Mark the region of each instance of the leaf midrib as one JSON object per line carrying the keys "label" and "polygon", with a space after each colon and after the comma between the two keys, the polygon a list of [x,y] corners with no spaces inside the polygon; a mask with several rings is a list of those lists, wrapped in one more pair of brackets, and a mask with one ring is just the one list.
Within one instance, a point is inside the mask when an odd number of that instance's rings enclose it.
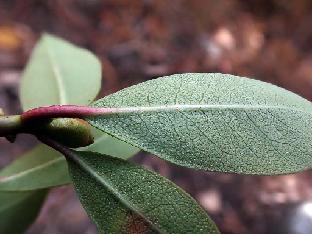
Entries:
{"label": "leaf midrib", "polygon": [[[94,170],[86,163],[75,155],[74,156],[75,160],[77,160],[77,162],[73,161],[75,163],[95,178],[95,180],[101,184],[103,184],[106,188],[107,189],[117,197],[121,203],[127,207],[128,209],[133,211],[143,218],[146,221],[157,231],[162,234],[162,233],[166,233],[159,229],[159,227],[154,224],[147,219],[144,214],[141,213],[138,208],[132,205],[131,204],[125,197],[116,190],[113,187],[108,181],[110,181],[104,175],[100,175]],[[102,178],[102,177],[106,178],[106,180]]]}
{"label": "leaf midrib", "polygon": [[311,111],[307,110],[307,108],[291,107],[287,106],[267,105],[252,105],[230,104],[202,104],[204,105],[198,104],[186,104],[166,105],[152,106],[118,107],[101,107],[99,104],[101,103],[95,103],[94,107],[96,107],[95,115],[123,114],[142,113],[162,112],[183,111],[199,111],[216,110],[220,109],[221,110],[263,110],[272,109],[293,111],[297,111],[302,112],[308,114],[312,114],[312,104],[311,107]]}
{"label": "leaf midrib", "polygon": [[44,168],[48,166],[50,166],[64,160],[65,162],[65,159],[61,157],[60,158],[54,159],[45,163],[39,165],[31,168],[9,176],[0,177],[0,186],[1,188],[1,183],[5,183],[11,181],[15,179],[17,179],[23,176],[31,173]]}
{"label": "leaf midrib", "polygon": [[58,67],[55,63],[54,60],[53,52],[52,52],[46,42],[46,43],[43,43],[45,47],[47,52],[47,56],[52,68],[52,72],[53,72],[58,89],[57,89],[59,94],[58,96],[59,104],[63,104],[61,105],[68,104],[65,90],[65,86],[62,80],[59,68]]}

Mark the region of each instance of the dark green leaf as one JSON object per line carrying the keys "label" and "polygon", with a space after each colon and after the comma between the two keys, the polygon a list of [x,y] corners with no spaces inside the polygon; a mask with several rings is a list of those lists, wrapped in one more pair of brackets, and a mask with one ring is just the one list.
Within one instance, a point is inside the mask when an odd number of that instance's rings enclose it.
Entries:
{"label": "dark green leaf", "polygon": [[123,160],[90,152],[73,152],[71,154],[74,159],[68,161],[72,179],[78,194],[83,205],[90,216],[96,224],[101,233],[180,233],[195,233],[218,233],[217,229],[204,210],[187,194],[168,180],[155,173]]}
{"label": "dark green leaf", "polygon": [[118,107],[117,114],[108,114],[89,118],[88,121],[94,126],[127,142],[157,155],[162,158],[183,166],[194,168],[217,171],[253,174],[280,174],[300,171],[311,167],[312,157],[312,104],[303,98],[286,90],[273,85],[255,80],[222,74],[181,74],[152,80],[130,87],[95,102],[94,107]]}
{"label": "dark green leaf", "polygon": [[46,195],[47,191],[45,190],[36,190],[38,191],[20,192],[0,192],[0,234],[20,234],[24,232],[31,224],[37,216],[40,210],[41,205]]}

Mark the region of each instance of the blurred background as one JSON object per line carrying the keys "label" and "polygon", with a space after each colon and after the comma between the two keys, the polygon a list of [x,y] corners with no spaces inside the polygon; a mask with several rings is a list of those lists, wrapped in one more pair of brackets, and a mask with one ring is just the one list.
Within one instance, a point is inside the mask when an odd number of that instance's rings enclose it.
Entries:
{"label": "blurred background", "polygon": [[[0,106],[9,114],[21,112],[18,96],[18,89],[21,73],[35,43],[44,31],[54,34],[92,51],[101,59],[103,70],[103,87],[100,96],[109,94],[127,86],[168,74],[188,72],[221,72],[250,77],[279,85],[312,101],[312,0],[306,0],[138,0],[0,0]],[[242,176],[229,174],[201,172],[174,166],[145,153],[139,153],[133,160],[159,172],[182,187],[202,205],[216,222],[222,233],[229,234],[276,234],[312,234],[312,192],[312,172],[308,171],[292,175],[270,177]],[[32,234],[42,233],[47,234],[96,234],[96,229],[83,210],[70,185],[52,190],[36,222],[31,227],[27,233]],[[33,139],[19,137],[14,146],[0,138],[0,168],[5,166],[37,142]]]}

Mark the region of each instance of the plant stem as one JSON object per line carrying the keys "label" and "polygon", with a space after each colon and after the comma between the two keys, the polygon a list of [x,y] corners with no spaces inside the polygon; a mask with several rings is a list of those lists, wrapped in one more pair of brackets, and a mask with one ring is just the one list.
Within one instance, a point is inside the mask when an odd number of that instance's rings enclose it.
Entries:
{"label": "plant stem", "polygon": [[98,108],[85,106],[65,105],[52,105],[54,106],[41,107],[33,109],[23,113],[21,116],[22,121],[25,122],[32,121],[37,119],[52,118],[60,118],[64,117],[69,118],[79,118],[83,119],[85,117],[89,116],[93,116],[103,114],[112,114],[117,112],[118,108]]}
{"label": "plant stem", "polygon": [[14,135],[22,131],[23,126],[20,115],[14,115],[12,116],[0,116],[0,137],[3,137],[9,135]]}
{"label": "plant stem", "polygon": [[0,137],[6,137],[10,142],[14,141],[16,135],[20,133],[25,133],[35,135],[44,135],[52,139],[62,143],[65,146],[73,148],[84,147],[93,143],[94,141],[91,131],[90,125],[85,121],[81,119],[71,118],[58,118],[52,119],[48,118],[42,119],[36,119],[36,121],[26,122],[22,121],[21,115],[15,115],[13,116],[0,116]]}

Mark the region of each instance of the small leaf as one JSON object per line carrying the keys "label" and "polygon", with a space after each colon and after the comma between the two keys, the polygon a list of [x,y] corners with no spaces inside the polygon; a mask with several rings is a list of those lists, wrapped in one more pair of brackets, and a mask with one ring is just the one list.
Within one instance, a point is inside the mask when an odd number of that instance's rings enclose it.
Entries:
{"label": "small leaf", "polygon": [[21,80],[20,92],[22,105],[24,110],[28,110],[36,107],[57,104],[71,104],[84,105],[90,103],[96,96],[101,86],[101,65],[99,61],[93,54],[86,50],[75,46],[59,38],[46,34],[40,40],[36,46],[27,65]]}
{"label": "small leaf", "polygon": [[[76,104],[85,105],[90,103],[96,96],[100,88],[101,82],[101,68],[100,61],[91,53],[84,49],[75,46],[63,40],[49,34],[45,34],[37,44],[27,65],[21,80],[20,94],[23,111],[42,106],[61,104]],[[89,150],[124,158],[133,156],[139,149],[106,134],[101,137],[97,132],[97,137],[96,142],[88,147]]]}
{"label": "small leaf", "polygon": [[189,233],[219,233],[214,223],[210,219],[202,208],[187,194],[168,180],[155,173],[123,160],[90,152],[71,152],[73,160],[68,160],[71,175],[74,184],[81,201],[86,210],[95,223],[101,233]]}
{"label": "small leaf", "polygon": [[65,158],[57,152],[44,145],[40,144],[32,150],[24,155],[20,157],[10,165],[1,171],[0,172],[0,191],[18,191],[33,190],[57,186],[67,184],[71,182],[70,178],[69,178],[67,166]]}
{"label": "small leaf", "polygon": [[152,80],[127,88],[95,102],[94,107],[117,107],[116,114],[105,114],[87,119],[89,123],[95,127],[135,146],[155,154],[164,159],[183,166],[200,169],[216,171],[255,174],[277,174],[290,173],[303,170],[311,167],[312,155],[312,104],[303,98],[286,90],[273,85],[255,80],[222,74],[181,74]]}
{"label": "small leaf", "polygon": [[41,205],[47,193],[47,190],[36,190],[38,191],[20,192],[0,192],[0,233],[17,234],[24,233],[25,230],[30,226],[37,216],[40,210]]}

